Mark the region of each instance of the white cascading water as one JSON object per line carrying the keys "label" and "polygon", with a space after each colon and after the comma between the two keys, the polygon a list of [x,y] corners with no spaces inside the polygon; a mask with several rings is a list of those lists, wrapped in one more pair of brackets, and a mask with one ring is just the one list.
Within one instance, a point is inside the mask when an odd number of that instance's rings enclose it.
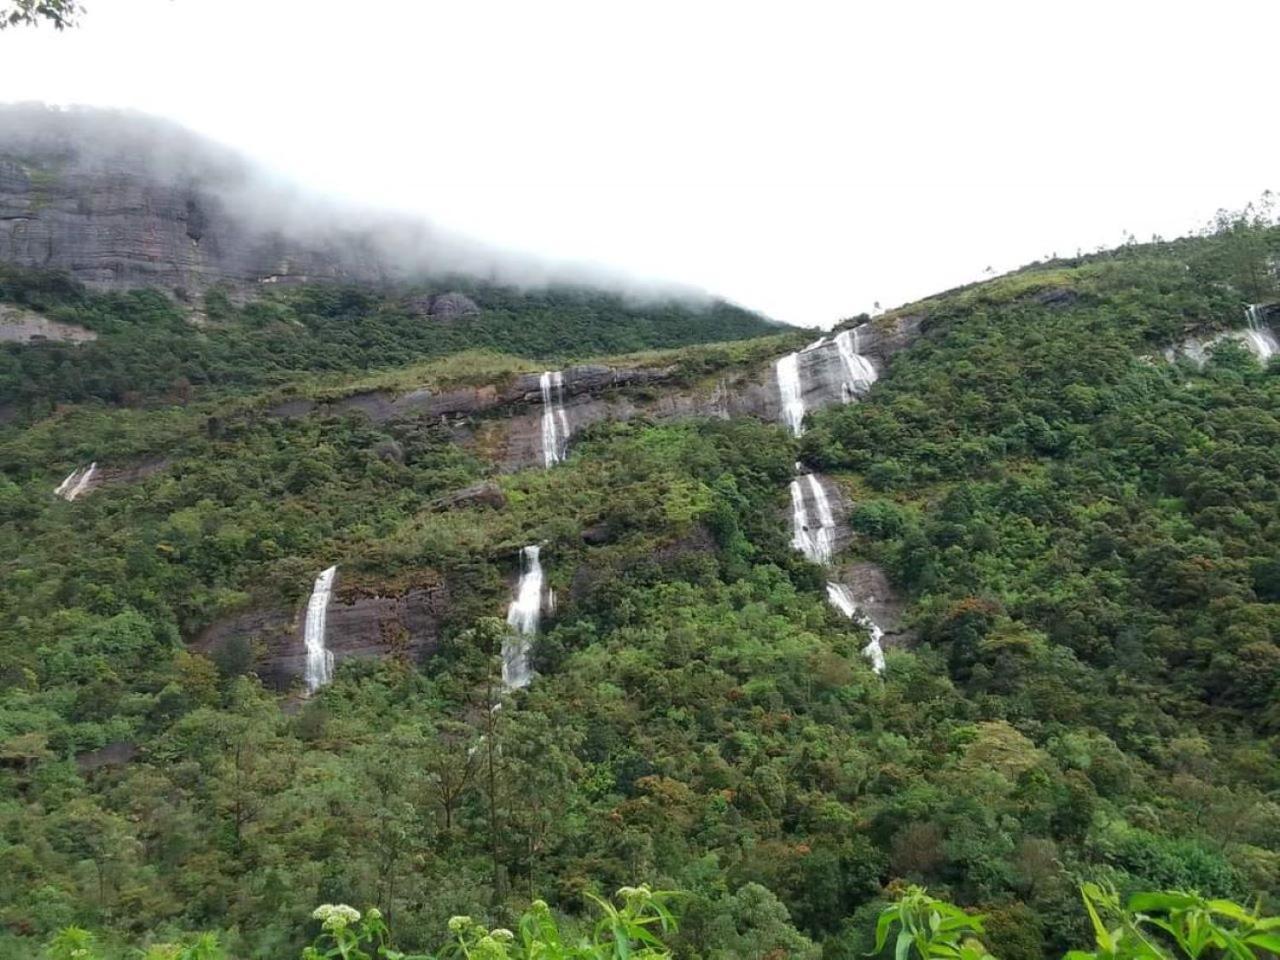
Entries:
{"label": "white cascading water", "polygon": [[569,435],[569,425],[563,402],[564,398],[564,379],[562,371],[549,371],[541,373],[540,387],[543,410],[541,429],[541,439],[545,466],[549,467],[563,460],[567,451]]}
{"label": "white cascading water", "polygon": [[859,607],[848,588],[843,584],[828,581],[827,590],[829,602],[849,618],[867,630],[869,641],[862,651],[863,655],[871,662],[873,671],[879,674],[885,670],[885,657],[881,641],[885,632],[867,615]]}
{"label": "white cascading water", "polygon": [[534,544],[521,550],[522,568],[515,595],[508,609],[507,623],[514,631],[514,635],[504,642],[502,653],[502,677],[505,687],[517,689],[527,686],[533,676],[528,656],[532,639],[538,632],[543,600],[543,573],[540,561],[540,548]]}
{"label": "white cascading water", "polygon": [[314,581],[313,590],[308,603],[304,629],[304,640],[306,651],[304,678],[308,694],[312,694],[332,680],[334,667],[333,653],[327,649],[325,641],[327,614],[337,568],[336,564],[321,572]]}
{"label": "white cascading water", "polygon": [[839,401],[846,404],[864,392],[876,381],[878,374],[870,360],[858,352],[858,333],[856,329],[842,331],[833,338],[822,337],[797,352],[783,356],[775,363],[775,373],[778,384],[782,420],[794,436],[801,437],[806,409],[801,359],[815,351],[835,349],[841,364],[840,390]]}
{"label": "white cascading water", "polygon": [[833,555],[836,524],[825,489],[813,473],[805,473],[792,480],[790,489],[793,512],[793,546],[802,553],[812,562],[823,565],[830,564]]}
{"label": "white cascading water", "polygon": [[1261,363],[1265,366],[1280,349],[1280,345],[1271,329],[1263,321],[1263,316],[1261,306],[1257,304],[1250,304],[1246,311],[1246,327],[1245,336],[1247,345]]}
{"label": "white cascading water", "polygon": [[1273,330],[1267,324],[1262,304],[1249,304],[1245,310],[1246,327],[1242,330],[1235,330],[1219,333],[1206,339],[1190,338],[1179,344],[1166,348],[1164,352],[1165,359],[1172,363],[1181,355],[1189,359],[1198,367],[1203,368],[1209,361],[1213,348],[1224,341],[1236,341],[1243,345],[1264,367],[1280,350],[1280,344]]}
{"label": "white cascading water", "polygon": [[859,394],[865,392],[878,378],[877,372],[871,362],[858,352],[858,333],[856,329],[843,331],[836,336],[834,341],[845,369],[846,376],[842,384],[842,402],[848,403]]}
{"label": "white cascading water", "polygon": [[65,497],[78,479],[81,472],[82,468],[76,468],[56,487],[54,492],[56,496]]}
{"label": "white cascading water", "polygon": [[780,397],[782,418],[794,436],[800,436],[803,432],[803,421],[805,414],[805,408],[799,370],[799,353],[791,353],[780,358],[775,365]]}
{"label": "white cascading water", "polygon": [[76,469],[63,480],[55,490],[55,495],[59,496],[68,501],[73,501],[87,490],[88,486],[96,472],[96,462],[92,462],[88,467]]}
{"label": "white cascading water", "polygon": [[[826,489],[816,474],[809,472],[798,475],[790,483],[793,525],[793,547],[802,553],[812,562],[828,567],[832,563],[837,525]],[[826,585],[828,601],[846,617],[863,627],[869,635],[869,641],[862,653],[870,662],[875,673],[882,673],[885,667],[885,658],[881,641],[885,632],[860,607],[847,586],[830,580]]]}

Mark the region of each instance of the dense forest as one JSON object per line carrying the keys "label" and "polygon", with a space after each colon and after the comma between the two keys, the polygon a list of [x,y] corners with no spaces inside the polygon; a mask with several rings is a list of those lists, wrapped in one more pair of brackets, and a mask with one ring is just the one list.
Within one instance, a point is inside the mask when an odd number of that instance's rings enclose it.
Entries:
{"label": "dense forest", "polygon": [[[1246,305],[1274,303],[1280,230],[1243,216],[1198,237],[1042,264],[893,311],[923,318],[920,340],[894,357],[862,401],[813,413],[802,439],[760,418],[646,417],[596,424],[575,437],[566,463],[505,473],[436,418],[369,419],[357,410],[279,419],[262,411],[282,385],[309,392],[373,376],[480,380],[503,369],[662,347],[695,378],[785,352],[771,340],[706,349],[695,344],[778,332],[759,318],[723,305],[692,311],[573,291],[524,294],[463,287],[481,313],[445,324],[414,315],[386,293],[306,287],[240,305],[214,293],[193,309],[154,291],[95,295],[51,276],[5,273],[0,298],[97,331],[92,344],[6,345],[0,363],[0,402],[14,408],[0,445],[0,957],[72,956],[80,927],[103,959],[209,932],[236,958],[289,958],[346,925],[317,904],[370,904],[402,950],[434,950],[453,919],[523,932],[522,915],[586,930],[616,888],[672,890],[679,923],[661,936],[677,958],[852,958],[878,951],[877,916],[903,926],[942,909],[915,887],[980,913],[983,948],[1006,960],[1055,956],[1096,939],[1079,890],[1183,890],[1278,909],[1280,867],[1280,375],[1230,339],[1215,343],[1204,366],[1162,348],[1244,325]],[[333,682],[310,697],[263,682],[255,637],[209,649],[197,639],[238,612],[276,603],[299,611],[318,571],[337,562],[350,584],[394,593],[428,581],[451,585],[437,644],[423,654],[342,660]],[[909,629],[878,676],[861,654],[866,632],[826,603],[823,571],[792,549],[786,493],[797,460],[829,477],[848,497],[853,535],[841,557],[879,563],[906,604]],[[520,547],[536,542],[557,601],[532,649],[537,676],[526,689],[503,689],[500,658]],[[165,462],[161,470],[66,503],[52,489],[71,466],[109,459]],[[488,480],[502,497],[440,508],[441,497]]]}
{"label": "dense forest", "polygon": [[[350,374],[388,368],[471,349],[486,349],[549,362],[755,336],[779,329],[762,317],[719,300],[692,303],[657,296],[641,298],[574,286],[524,290],[454,276],[396,293],[352,286],[285,287],[239,305],[224,290],[213,289],[190,305],[153,289],[95,295],[62,276],[0,265],[0,300],[94,332],[100,337],[89,344],[45,344],[39,350],[10,348],[0,352],[0,409],[46,414],[57,403],[100,401],[136,405],[153,399],[182,399],[208,386],[239,389],[284,383],[304,372]],[[465,312],[442,319],[429,313],[432,301],[443,295],[461,299]]]}

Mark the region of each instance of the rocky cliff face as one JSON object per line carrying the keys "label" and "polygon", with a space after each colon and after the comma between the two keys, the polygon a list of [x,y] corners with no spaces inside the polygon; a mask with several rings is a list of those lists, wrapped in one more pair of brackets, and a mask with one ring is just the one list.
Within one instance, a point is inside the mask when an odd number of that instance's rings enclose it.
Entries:
{"label": "rocky cliff face", "polygon": [[0,260],[28,267],[60,270],[91,286],[101,288],[150,285],[169,290],[195,291],[220,282],[236,287],[292,279],[380,279],[382,273],[368,241],[352,236],[309,242],[289,231],[284,203],[267,216],[257,216],[246,206],[253,191],[270,192],[241,161],[176,128],[130,115],[8,107],[0,115]]}
{"label": "rocky cliff face", "polygon": [[[0,106],[0,262],[59,271],[97,289],[149,286],[190,294],[220,284],[242,292],[265,284],[336,281],[383,284],[451,272],[497,274],[515,281],[548,268],[496,253],[463,238],[444,234],[424,222],[351,209],[307,195],[232,153],[168,122],[136,114],[83,108],[57,110],[36,105]],[[419,313],[444,323],[476,312],[478,306],[459,293],[426,298]]]}
{"label": "rocky cliff face", "polygon": [[849,564],[839,568],[834,573],[833,580],[847,587],[850,595],[864,613],[884,631],[883,645],[887,647],[906,645],[914,636],[904,628],[903,618],[905,604],[892,587],[884,570],[876,564],[864,561]]}
{"label": "rocky cliff face", "polygon": [[[754,417],[776,423],[782,413],[776,373],[771,363],[756,369],[728,369],[715,382],[692,385],[680,381],[677,367],[640,367],[576,366],[563,370],[563,406],[571,438],[593,424],[608,420],[625,421],[640,417],[668,420],[690,417]],[[489,384],[441,390],[421,389],[397,395],[387,391],[370,391],[323,402],[300,399],[280,402],[267,411],[270,416],[293,418],[317,413],[331,415],[360,411],[376,423],[417,416],[459,423],[477,419],[459,439],[474,445],[482,455],[506,471],[522,469],[542,463],[542,399],[538,374],[523,374],[504,384]],[[814,410],[844,402],[842,362],[835,350],[818,349],[805,354],[803,377],[806,409]],[[922,333],[920,316],[876,320],[859,326],[859,349],[881,369],[892,355],[912,343]]]}
{"label": "rocky cliff face", "polygon": [[[439,580],[420,583],[402,591],[383,593],[362,586],[342,587],[333,595],[326,617],[326,644],[337,664],[348,658],[402,656],[416,661],[437,648],[442,624],[450,604],[447,585]],[[194,649],[216,658],[233,644],[245,644],[251,653],[254,671],[270,686],[284,691],[302,682],[307,654],[303,638],[304,599],[296,609],[280,606],[253,608],[222,619],[205,630],[192,644]]]}

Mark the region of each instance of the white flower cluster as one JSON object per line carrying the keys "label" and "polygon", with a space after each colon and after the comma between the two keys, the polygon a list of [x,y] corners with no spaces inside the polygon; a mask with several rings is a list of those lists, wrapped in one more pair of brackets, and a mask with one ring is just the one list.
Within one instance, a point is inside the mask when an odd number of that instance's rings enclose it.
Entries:
{"label": "white flower cluster", "polygon": [[629,902],[633,900],[648,901],[652,896],[652,892],[648,884],[643,884],[638,887],[624,886],[617,891],[619,897]]}
{"label": "white flower cluster", "polygon": [[360,920],[361,915],[359,911],[345,904],[324,904],[316,908],[312,915],[316,919],[321,921],[324,928],[328,930],[340,930],[351,924]]}

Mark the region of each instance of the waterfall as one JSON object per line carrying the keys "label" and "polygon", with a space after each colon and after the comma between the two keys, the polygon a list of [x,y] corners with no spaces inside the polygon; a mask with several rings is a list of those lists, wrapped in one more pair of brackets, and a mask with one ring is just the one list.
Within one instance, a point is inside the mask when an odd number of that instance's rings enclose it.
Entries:
{"label": "waterfall", "polygon": [[848,587],[841,583],[827,582],[828,601],[848,618],[867,630],[869,641],[862,651],[863,655],[871,662],[873,671],[879,674],[885,670],[885,657],[881,643],[884,632],[858,605]]}
{"label": "waterfall", "polygon": [[[794,477],[790,484],[793,530],[792,545],[812,562],[829,567],[833,558],[837,524],[825,487],[816,474],[809,472]],[[828,580],[826,587],[828,601],[847,618],[864,628],[869,636],[869,641],[862,651],[876,673],[882,673],[885,667],[885,658],[881,642],[884,632],[858,604],[848,585]],[[801,471],[801,464],[796,464],[797,471]]]}
{"label": "waterfall", "polygon": [[76,468],[56,487],[54,492],[56,496],[65,497],[67,493],[77,481],[82,468]]}
{"label": "waterfall", "polygon": [[[814,474],[806,473],[793,479],[790,488],[793,516],[793,547],[803,553],[811,562],[826,565],[830,563],[833,555],[836,524],[825,489]],[[809,507],[811,502],[813,506],[812,512]]]}
{"label": "waterfall", "polygon": [[88,467],[75,469],[55,489],[55,495],[59,496],[68,501],[73,501],[88,490],[88,486],[96,472],[96,462],[92,462]]}
{"label": "waterfall", "polygon": [[561,371],[548,371],[542,373],[539,381],[543,408],[541,431],[544,465],[549,467],[563,460],[567,451],[567,445],[569,437],[569,425],[563,403],[564,399],[564,377]]}
{"label": "waterfall", "polygon": [[805,407],[799,371],[799,353],[790,353],[779,359],[775,366],[779,390],[783,420],[794,436],[800,436],[803,432],[803,421],[805,414]]}
{"label": "waterfall", "polygon": [[1266,311],[1261,304],[1248,304],[1245,311],[1245,329],[1218,333],[1206,339],[1191,338],[1167,348],[1164,352],[1165,359],[1173,363],[1181,354],[1202,369],[1210,359],[1212,348],[1226,341],[1235,341],[1243,345],[1264,367],[1280,350],[1280,344],[1274,332],[1266,323]]}
{"label": "waterfall", "polygon": [[542,607],[543,572],[540,561],[540,547],[532,544],[521,551],[522,568],[515,595],[508,609],[507,623],[516,632],[502,646],[502,679],[507,688],[518,689],[527,686],[533,676],[528,657],[533,635],[537,635]]}
{"label": "waterfall", "polygon": [[1257,304],[1250,304],[1246,311],[1246,321],[1247,327],[1245,332],[1246,344],[1265,367],[1271,358],[1280,349],[1280,345],[1271,329],[1265,324],[1261,306]]}
{"label": "waterfall", "polygon": [[325,644],[327,612],[331,597],[333,583],[337,568],[335,564],[319,574],[314,582],[313,589],[307,608],[304,632],[306,655],[304,678],[309,695],[333,680],[334,657]]}
{"label": "waterfall", "polygon": [[869,360],[858,352],[858,329],[843,331],[836,336],[834,341],[845,370],[845,377],[842,383],[842,402],[848,403],[859,394],[864,392],[879,378],[875,368]]}
{"label": "waterfall", "polygon": [[[817,367],[818,381],[812,388],[817,390],[819,403],[829,404],[836,401],[848,403],[867,390],[879,376],[870,360],[859,352],[859,329],[843,330],[832,338],[823,337],[798,351],[779,358],[774,365],[778,386],[782,421],[795,437],[802,436],[806,411],[805,390],[806,370],[811,377]],[[839,377],[833,377],[829,372],[832,361],[838,361]],[[834,392],[838,383],[839,393]]]}

